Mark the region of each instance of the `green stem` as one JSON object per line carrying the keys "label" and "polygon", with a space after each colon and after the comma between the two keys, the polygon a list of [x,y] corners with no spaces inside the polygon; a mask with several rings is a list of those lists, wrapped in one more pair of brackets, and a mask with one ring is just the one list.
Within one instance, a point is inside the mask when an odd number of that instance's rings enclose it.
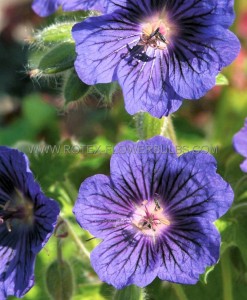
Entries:
{"label": "green stem", "polygon": [[79,248],[84,254],[86,257],[90,259],[90,253],[86,248],[79,238],[78,237],[76,233],[74,231],[71,225],[68,220],[63,219],[68,229],[68,231],[70,235],[73,239],[76,244]]}
{"label": "green stem", "polygon": [[238,192],[237,194],[238,190],[243,182],[247,181],[247,175],[244,176],[237,182],[235,187],[234,188],[235,192],[236,190],[235,194],[238,195]]}
{"label": "green stem", "polygon": [[229,254],[229,251],[226,251],[222,257],[221,260],[222,277],[223,287],[223,299],[226,300],[233,300],[232,289],[232,285],[231,270]]}
{"label": "green stem", "polygon": [[171,116],[167,116],[169,117],[164,117],[162,118],[163,122],[163,126],[161,128],[160,135],[168,138],[172,141],[175,146],[177,145],[177,140],[176,135],[173,124]]}
{"label": "green stem", "polygon": [[150,115],[151,114],[141,112],[136,115],[135,116],[135,120],[137,131],[138,139],[143,140],[150,138],[154,136],[159,135],[166,137],[173,141],[173,142],[176,146],[177,144],[176,136],[171,117],[170,116],[161,118],[162,119],[155,118]]}
{"label": "green stem", "polygon": [[188,299],[184,291],[182,286],[178,284],[173,284],[172,286],[176,295],[178,299],[179,300],[188,300]]}
{"label": "green stem", "polygon": [[62,262],[63,261],[62,250],[62,240],[59,238],[57,238],[57,258],[59,262]]}
{"label": "green stem", "polygon": [[135,125],[137,130],[137,135],[140,140],[144,140],[146,138],[144,130],[144,126],[142,125],[144,125],[145,115],[144,113],[139,113],[134,116]]}
{"label": "green stem", "polygon": [[234,213],[239,210],[241,210],[242,213],[242,209],[247,209],[247,202],[243,202],[245,203],[240,203],[236,205],[235,205],[231,208],[231,212]]}

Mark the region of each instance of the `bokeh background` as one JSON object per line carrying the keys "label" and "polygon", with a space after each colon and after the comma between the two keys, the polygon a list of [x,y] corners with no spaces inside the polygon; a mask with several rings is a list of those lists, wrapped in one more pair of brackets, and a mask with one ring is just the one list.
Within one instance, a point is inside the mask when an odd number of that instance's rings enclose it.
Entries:
{"label": "bokeh background", "polygon": [[[138,137],[134,119],[126,113],[120,89],[115,93],[111,103],[94,94],[89,95],[82,101],[65,106],[62,91],[62,78],[30,78],[28,56],[32,32],[54,22],[55,18],[63,12],[45,19],[38,17],[31,9],[31,0],[0,0],[0,144],[18,148],[24,151],[30,159],[32,168],[45,193],[59,201],[65,219],[69,220],[73,230],[83,242],[91,236],[84,232],[75,223],[71,208],[75,200],[80,183],[88,176],[98,173],[109,174],[110,149],[118,142],[128,139],[136,141]],[[241,157],[234,152],[232,145],[232,137],[242,127],[247,114],[247,0],[235,0],[236,20],[232,28],[241,41],[242,47],[240,54],[234,63],[223,71],[229,82],[229,86],[218,86],[214,88],[198,101],[185,101],[180,110],[173,115],[173,123],[181,151],[203,148],[217,158],[221,175],[236,189],[247,180],[239,168]],[[242,229],[245,223],[245,235],[242,233],[243,248],[236,247],[233,241],[227,255],[229,259],[224,261],[224,254],[219,264],[208,275],[206,285],[204,279],[195,286],[186,286],[183,290],[189,300],[205,299],[220,300],[233,300],[226,297],[228,287],[226,283],[232,281],[231,286],[234,300],[247,300],[247,259],[243,249],[247,252],[247,223],[242,222]],[[101,283],[91,268],[88,260],[69,233],[67,237],[59,239],[64,257],[73,270],[74,291],[73,300],[100,300],[117,299],[117,296],[111,287]],[[28,300],[43,300],[50,299],[47,289],[47,280],[55,288],[59,283],[59,278],[47,277],[47,268],[57,256],[57,237],[53,237],[37,258],[36,269],[36,285],[23,299]],[[147,290],[147,299],[185,300],[183,293],[179,293],[172,284],[156,280]],[[91,250],[99,241],[93,240],[85,243],[87,249]],[[233,232],[225,231],[230,245],[233,240]],[[64,146],[70,147],[68,152],[64,153]],[[90,151],[85,152],[86,146],[91,146]],[[67,233],[67,227],[58,229]],[[225,222],[217,224],[224,227]],[[225,277],[230,272],[230,279]],[[39,149],[47,149],[43,153]],[[247,188],[247,183],[242,189]]]}

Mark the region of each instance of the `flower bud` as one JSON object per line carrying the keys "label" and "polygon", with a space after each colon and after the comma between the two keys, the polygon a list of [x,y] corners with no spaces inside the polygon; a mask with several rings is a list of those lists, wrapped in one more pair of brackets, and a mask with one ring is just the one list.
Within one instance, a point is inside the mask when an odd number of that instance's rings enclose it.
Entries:
{"label": "flower bud", "polygon": [[46,282],[47,290],[52,299],[57,300],[57,299],[62,300],[69,300],[72,298],[74,286],[73,273],[71,268],[68,262],[63,260],[54,260],[48,268],[46,274]]}
{"label": "flower bud", "polygon": [[[54,74],[60,73],[69,69],[73,68],[74,62],[76,56],[74,43],[68,42],[64,42],[48,50],[42,57],[39,62],[36,72],[41,75],[56,75]],[[32,71],[35,72],[35,70]]]}
{"label": "flower bud", "polygon": [[53,24],[43,29],[38,31],[34,34],[32,42],[34,46],[42,47],[51,45],[52,44],[58,44],[62,42],[68,41],[73,42],[72,35],[71,37],[71,32],[73,25],[77,22],[73,21],[68,21],[66,22],[65,22]]}

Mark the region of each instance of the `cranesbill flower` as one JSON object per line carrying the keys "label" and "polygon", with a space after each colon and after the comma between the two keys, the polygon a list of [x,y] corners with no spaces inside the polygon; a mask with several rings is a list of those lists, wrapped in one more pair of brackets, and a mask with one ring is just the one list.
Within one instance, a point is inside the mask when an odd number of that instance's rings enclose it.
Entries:
{"label": "cranesbill flower", "polygon": [[34,268],[35,258],[37,254],[45,245],[52,233],[59,213],[59,208],[57,203],[43,194],[37,182],[35,182],[32,172],[30,171],[27,157],[22,153],[17,150],[4,147],[0,147],[0,290],[1,300],[5,299],[8,295],[14,295],[21,298],[34,284]]}
{"label": "cranesbill flower", "polygon": [[61,6],[64,11],[69,11],[90,10],[97,10],[102,12],[106,12],[108,8],[109,2],[109,0],[34,0],[32,7],[35,12],[39,15],[43,17],[44,17],[48,16],[52,14]]}
{"label": "cranesbill flower", "polygon": [[174,147],[170,141],[162,137],[155,137],[149,140],[136,143],[125,141],[116,146],[111,161],[111,176],[95,175],[85,180],[81,185],[77,201],[73,211],[81,227],[89,231],[94,236],[103,240],[91,253],[91,264],[101,279],[119,289],[132,284],[143,287],[152,282],[156,276],[163,280],[186,284],[193,284],[197,282],[200,274],[204,272],[205,267],[216,263],[219,259],[220,235],[212,222],[224,214],[229,208],[233,200],[233,193],[231,188],[216,172],[216,166],[215,159],[209,154],[205,152],[189,152],[177,157]]}
{"label": "cranesbill flower", "polygon": [[244,162],[240,165],[240,167],[243,172],[247,172],[247,118],[246,118],[244,127],[237,133],[234,135],[233,142],[234,147],[237,152],[241,155],[245,157],[245,158]]}
{"label": "cranesbill flower", "polygon": [[79,77],[87,84],[106,83],[118,80],[123,90],[126,109],[131,115],[141,111],[145,111],[156,117],[167,115],[177,110],[180,106],[183,98],[198,99],[215,85],[215,77],[222,69],[233,61],[239,52],[240,44],[235,35],[227,29],[234,21],[233,0],[194,0],[190,1],[180,0],[131,0],[119,1],[115,0],[110,8],[111,13],[101,16],[89,18],[83,22],[75,25],[72,31],[76,44],[77,57],[75,65]]}

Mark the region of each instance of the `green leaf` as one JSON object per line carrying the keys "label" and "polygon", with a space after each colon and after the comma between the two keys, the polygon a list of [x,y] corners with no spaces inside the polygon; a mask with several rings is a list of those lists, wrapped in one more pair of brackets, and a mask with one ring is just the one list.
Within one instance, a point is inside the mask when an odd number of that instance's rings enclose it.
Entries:
{"label": "green leaf", "polygon": [[[30,159],[31,167],[35,175],[37,180],[41,185],[42,188],[46,194],[53,197],[61,195],[59,190],[63,190],[67,195],[67,177],[70,171],[79,164],[81,163],[82,159],[82,155],[80,152],[74,153],[73,150],[74,145],[68,140],[56,145],[36,144],[29,147],[26,153]],[[70,199],[74,201],[76,199]]]}
{"label": "green leaf", "polygon": [[221,73],[217,75],[216,78],[216,85],[219,86],[225,85],[229,85],[229,82],[227,78]]}
{"label": "green leaf", "polygon": [[216,142],[223,146],[228,146],[232,144],[232,139],[234,134],[239,131],[242,127],[245,119],[247,115],[247,95],[246,91],[233,88],[229,86],[222,91],[220,99],[217,102],[216,110],[214,116],[214,123],[212,135],[213,133]]}
{"label": "green leaf", "polygon": [[40,96],[35,94],[25,98],[23,102],[23,114],[26,119],[29,123],[31,127],[37,129],[41,129],[45,127],[46,125],[50,124],[52,119],[56,118],[56,110],[50,105],[41,100]]}
{"label": "green leaf", "polygon": [[113,300],[127,300],[125,299],[132,300],[144,300],[144,289],[142,289],[134,285],[131,285],[121,290],[117,290],[114,294]]}
{"label": "green leaf", "polygon": [[214,270],[215,266],[214,264],[213,266],[207,267],[205,272],[202,276],[201,274],[200,280],[202,283],[207,284],[208,282],[208,277],[210,273]]}
{"label": "green leaf", "polygon": [[34,142],[37,141],[39,133],[48,129],[49,127],[49,133],[52,139],[56,138],[58,134],[58,126],[55,121],[57,117],[57,112],[54,108],[43,101],[40,96],[36,94],[32,94],[22,100],[22,113],[19,118],[10,123],[8,127],[1,128],[0,135],[0,144],[12,146],[17,142],[26,140],[30,142]]}
{"label": "green leaf", "polygon": [[247,228],[247,220],[246,215],[240,218],[239,216],[236,231],[236,244],[240,251],[242,255],[243,260],[247,267],[247,250],[246,252],[247,246],[247,236],[246,232]]}
{"label": "green leaf", "polygon": [[219,219],[215,222],[215,224],[221,235],[221,242],[222,240],[221,247],[221,255],[225,254],[224,253],[228,248],[236,245],[236,240],[235,242],[236,234],[236,221]]}
{"label": "green leaf", "polygon": [[34,77],[37,76],[48,75],[52,75],[57,74],[69,69],[73,68],[75,59],[76,57],[75,46],[74,42],[63,42],[50,49],[42,56],[38,65],[37,68],[30,71],[30,75]]}
{"label": "green leaf", "polygon": [[82,284],[80,285],[80,289],[78,293],[78,296],[73,297],[73,300],[109,300],[109,297],[102,295],[101,292],[102,285],[98,283],[94,284],[93,283],[91,284]]}
{"label": "green leaf", "polygon": [[78,100],[86,96],[89,91],[91,87],[80,80],[74,69],[73,70],[68,76],[64,86],[64,93],[63,93],[65,100],[66,104],[70,102]]}
{"label": "green leaf", "polygon": [[118,87],[118,84],[115,82],[107,84],[96,84],[94,87],[95,90],[99,93],[102,98],[102,101],[106,104],[110,104],[112,101],[113,96],[116,91]]}

